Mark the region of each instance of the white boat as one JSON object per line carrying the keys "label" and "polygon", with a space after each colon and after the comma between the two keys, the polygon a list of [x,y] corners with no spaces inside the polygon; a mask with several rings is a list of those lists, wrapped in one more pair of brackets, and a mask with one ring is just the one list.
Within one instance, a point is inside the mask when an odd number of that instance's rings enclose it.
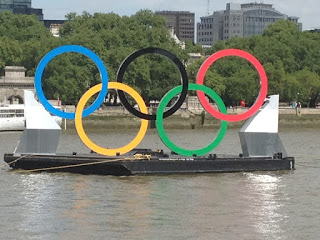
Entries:
{"label": "white boat", "polygon": [[[0,131],[20,131],[24,130],[26,126],[25,109],[25,105],[23,104],[3,104],[1,105],[0,106]],[[59,125],[60,127],[62,123],[62,118],[56,116],[52,116]]]}
{"label": "white boat", "polygon": [[23,104],[22,104],[2,104],[4,105],[0,105],[0,131],[15,131],[24,130],[25,128],[24,106]]}

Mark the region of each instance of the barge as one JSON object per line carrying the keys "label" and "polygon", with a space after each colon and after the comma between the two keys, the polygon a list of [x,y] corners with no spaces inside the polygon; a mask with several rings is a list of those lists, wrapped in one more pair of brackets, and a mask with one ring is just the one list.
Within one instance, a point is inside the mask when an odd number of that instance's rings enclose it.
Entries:
{"label": "barge", "polygon": [[138,151],[132,152],[127,155],[111,157],[102,156],[95,154],[79,155],[75,154],[43,155],[25,155],[17,157],[12,154],[4,154],[4,160],[12,169],[22,169],[26,172],[40,172],[44,171],[59,172],[67,172],[85,174],[114,175],[117,176],[143,175],[184,174],[211,173],[243,172],[264,171],[273,171],[294,170],[294,158],[290,157],[281,158],[281,153],[272,157],[251,157],[210,155],[199,157],[187,157],[176,155],[170,155],[151,151]]}
{"label": "barge", "polygon": [[153,151],[150,149],[134,149],[124,155],[108,156],[100,155],[94,152],[86,154],[57,154],[56,151],[60,134],[60,128],[47,112],[33,100],[32,93],[26,93],[25,97],[27,101],[33,101],[32,107],[26,109],[26,116],[29,120],[18,145],[14,152],[9,154],[4,154],[4,161],[13,169],[19,169],[25,172],[40,172],[44,171],[55,172],[67,172],[85,174],[116,175],[117,176],[140,175],[157,174],[187,174],[210,173],[235,172],[272,171],[294,170],[295,166],[295,159],[288,156],[280,139],[278,133],[278,96],[271,96],[257,113],[246,122],[239,132],[240,141],[243,153],[233,156],[227,156],[214,154],[210,154],[201,156],[194,155],[190,157],[179,155],[173,152],[169,154],[162,151]]}

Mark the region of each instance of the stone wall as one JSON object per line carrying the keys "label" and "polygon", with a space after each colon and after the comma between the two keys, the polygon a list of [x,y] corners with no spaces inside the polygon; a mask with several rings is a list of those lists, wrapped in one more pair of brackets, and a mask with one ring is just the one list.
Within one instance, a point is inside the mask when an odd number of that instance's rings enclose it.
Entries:
{"label": "stone wall", "polygon": [[0,77],[0,103],[23,103],[24,101],[24,95],[23,90],[25,89],[30,90],[34,92],[34,78],[32,77],[26,77],[25,74],[26,70],[24,67],[18,66],[7,66],[3,69],[5,70],[5,75]]}

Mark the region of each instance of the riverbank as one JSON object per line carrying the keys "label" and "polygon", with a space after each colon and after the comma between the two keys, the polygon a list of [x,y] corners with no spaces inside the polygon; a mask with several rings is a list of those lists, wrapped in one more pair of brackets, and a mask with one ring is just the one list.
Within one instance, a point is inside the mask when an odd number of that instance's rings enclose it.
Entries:
{"label": "riverbank", "polygon": [[[99,128],[116,129],[126,129],[139,128],[140,124],[140,119],[131,115],[125,114],[119,114],[117,115],[94,115],[83,119],[83,124],[85,129]],[[219,128],[220,124],[220,120],[218,120],[207,114],[205,116],[204,121],[200,113],[196,115],[174,115],[164,120],[164,124],[166,129],[179,129],[202,128]],[[297,127],[316,128],[320,128],[320,115],[312,114],[297,115],[293,114],[279,114],[279,128],[292,128]],[[240,122],[229,123],[228,128],[239,128],[243,125],[245,121]],[[67,120],[67,129],[75,128],[73,120]]]}

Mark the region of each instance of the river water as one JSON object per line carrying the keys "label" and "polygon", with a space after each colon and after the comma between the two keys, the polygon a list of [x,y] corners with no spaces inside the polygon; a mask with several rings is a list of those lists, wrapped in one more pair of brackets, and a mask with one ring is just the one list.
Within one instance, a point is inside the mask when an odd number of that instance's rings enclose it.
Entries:
{"label": "river water", "polygon": [[[320,128],[311,129],[280,129],[280,135],[289,155],[296,157],[296,171],[279,172],[237,173],[196,175],[114,177],[110,176],[82,175],[63,173],[48,173],[24,174],[11,171],[0,163],[0,239],[167,239],[310,239],[320,239]],[[215,137],[215,130],[204,130],[170,130],[170,137],[182,147],[190,148],[201,148]],[[106,147],[119,147],[130,141],[135,134],[134,130],[108,131],[104,129],[98,129],[88,134],[94,141]],[[75,152],[89,152],[72,129],[62,132],[58,151],[64,153]],[[236,154],[241,152],[237,131],[230,128],[220,147],[214,150],[215,153]],[[3,154],[12,152],[21,133],[0,133],[0,150],[2,163]],[[166,149],[159,139],[155,131],[149,130],[147,135],[139,147],[158,149]]]}

